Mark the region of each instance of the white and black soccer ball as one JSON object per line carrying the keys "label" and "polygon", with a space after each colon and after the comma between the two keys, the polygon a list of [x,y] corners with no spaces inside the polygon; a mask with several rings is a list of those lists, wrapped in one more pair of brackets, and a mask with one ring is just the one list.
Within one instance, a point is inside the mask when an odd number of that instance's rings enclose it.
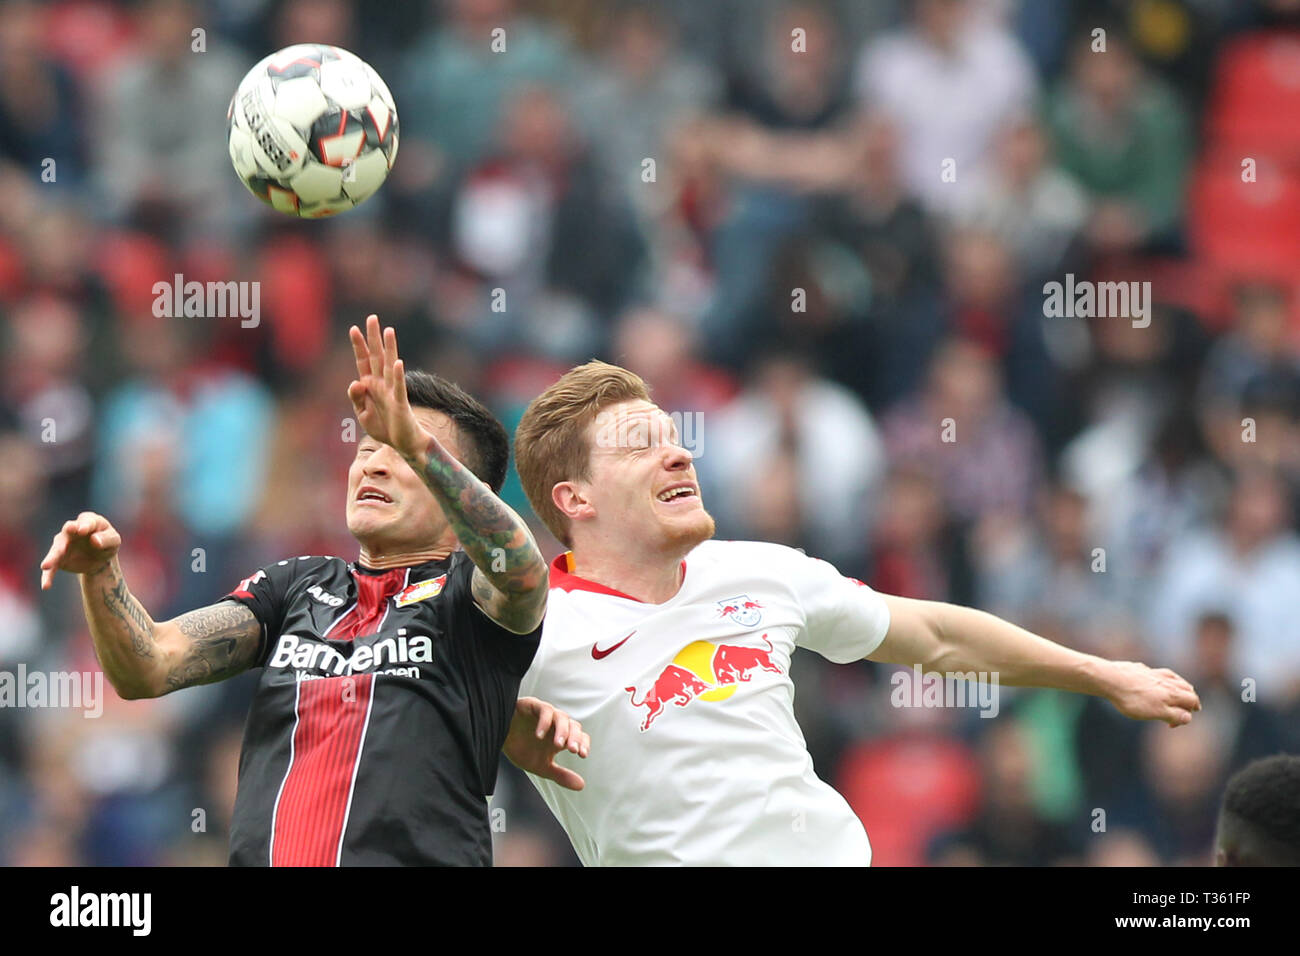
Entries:
{"label": "white and black soccer ball", "polygon": [[398,148],[398,119],[394,100],[383,80],[367,63],[342,48],[320,44],[297,44],[278,51],[256,64],[239,84],[228,110],[229,153],[237,174],[253,194],[281,212],[306,218],[329,217],[361,203],[381,186],[392,167]]}

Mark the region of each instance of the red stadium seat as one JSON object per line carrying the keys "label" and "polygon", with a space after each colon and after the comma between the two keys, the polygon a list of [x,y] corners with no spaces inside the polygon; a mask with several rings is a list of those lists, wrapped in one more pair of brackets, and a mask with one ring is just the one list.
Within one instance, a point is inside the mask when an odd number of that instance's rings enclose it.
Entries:
{"label": "red stadium seat", "polygon": [[977,809],[980,784],[979,767],[968,747],[960,741],[939,736],[905,734],[855,745],[844,755],[834,783],[866,827],[873,848],[872,863],[883,866],[924,866],[926,845],[935,835],[967,824]]}
{"label": "red stadium seat", "polygon": [[297,237],[267,242],[260,251],[262,278],[262,308],[268,323],[276,359],[287,368],[306,370],[318,362],[332,343],[330,322],[334,299],[333,277],[319,244]]}
{"label": "red stadium seat", "polygon": [[96,269],[104,280],[118,312],[127,320],[151,315],[155,298],[154,285],[159,280],[170,281],[175,271],[175,264],[167,247],[162,241],[146,234],[122,230],[105,234],[99,242],[96,252]]}
{"label": "red stadium seat", "polygon": [[15,243],[0,236],[0,303],[9,303],[19,296],[26,282],[23,257]]}
{"label": "red stadium seat", "polygon": [[1240,155],[1272,156],[1285,163],[1300,165],[1300,95],[1300,34],[1292,32],[1262,32],[1245,35],[1228,44],[1218,59],[1211,94],[1207,130],[1211,141]]}
{"label": "red stadium seat", "polygon": [[1194,252],[1217,270],[1250,276],[1291,278],[1300,255],[1300,176],[1266,160],[1258,161],[1256,182],[1243,182],[1240,159],[1229,153],[1204,158],[1193,177],[1188,214],[1189,233]]}

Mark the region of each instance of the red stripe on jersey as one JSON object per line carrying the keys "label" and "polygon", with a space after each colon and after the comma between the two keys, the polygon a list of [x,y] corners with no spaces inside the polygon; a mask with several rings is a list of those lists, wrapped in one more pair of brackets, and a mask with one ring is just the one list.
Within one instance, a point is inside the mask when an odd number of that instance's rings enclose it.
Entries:
{"label": "red stripe on jersey", "polygon": [[275,824],[275,841],[270,862],[276,866],[335,866],[353,778],[353,769],[361,751],[362,734],[373,691],[373,674],[303,681],[299,689],[299,723],[295,733],[295,759],[283,790]]}
{"label": "red stripe on jersey", "polygon": [[[557,556],[550,565],[549,588],[567,591],[583,590],[615,596],[643,603],[640,599],[599,583],[572,573],[573,561],[572,551],[568,551]],[[681,581],[684,581],[686,570],[686,562],[684,558],[680,562]]]}
{"label": "red stripe on jersey", "polygon": [[[374,674],[362,674],[300,681],[298,688],[297,721],[294,732],[292,761],[283,784],[275,815],[270,863],[274,866],[336,866],[374,688]],[[375,632],[386,616],[391,596],[404,588],[410,571],[405,567],[377,575],[353,574],[358,590],[358,601],[327,631],[329,639],[348,640]]]}
{"label": "red stripe on jersey", "polygon": [[327,637],[331,639],[351,640],[360,635],[372,633],[379,625],[388,607],[388,598],[402,590],[409,576],[409,568],[397,568],[379,575],[358,574],[354,569],[352,574],[358,590],[357,602],[339,621],[332,625]]}

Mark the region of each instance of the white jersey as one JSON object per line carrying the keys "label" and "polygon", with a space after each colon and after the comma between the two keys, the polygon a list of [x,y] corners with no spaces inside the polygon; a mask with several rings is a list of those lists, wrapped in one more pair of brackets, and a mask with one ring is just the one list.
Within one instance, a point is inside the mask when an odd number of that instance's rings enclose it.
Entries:
{"label": "white jersey", "polygon": [[546,700],[581,721],[592,742],[585,761],[565,752],[556,759],[584,776],[587,787],[578,793],[530,775],[585,865],[868,865],[872,854],[864,827],[841,795],[817,777],[793,708],[790,660],[796,646],[811,648],[835,663],[860,660],[879,647],[889,627],[889,612],[880,595],[826,563],[779,544],[709,540],[686,555],[681,590],[662,605],[648,604],[570,573],[567,553],[553,563],[542,642],[518,693]]}

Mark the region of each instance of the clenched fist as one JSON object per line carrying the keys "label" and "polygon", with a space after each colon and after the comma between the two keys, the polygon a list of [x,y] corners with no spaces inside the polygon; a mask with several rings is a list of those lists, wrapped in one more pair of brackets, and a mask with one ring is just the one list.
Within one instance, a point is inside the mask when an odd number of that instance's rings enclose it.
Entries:
{"label": "clenched fist", "polygon": [[50,549],[40,565],[42,570],[41,589],[46,591],[52,583],[55,572],[61,570],[76,574],[92,573],[105,566],[117,553],[121,545],[121,537],[106,518],[93,512],[82,512],[76,519],[65,522],[62,529],[54,538]]}

